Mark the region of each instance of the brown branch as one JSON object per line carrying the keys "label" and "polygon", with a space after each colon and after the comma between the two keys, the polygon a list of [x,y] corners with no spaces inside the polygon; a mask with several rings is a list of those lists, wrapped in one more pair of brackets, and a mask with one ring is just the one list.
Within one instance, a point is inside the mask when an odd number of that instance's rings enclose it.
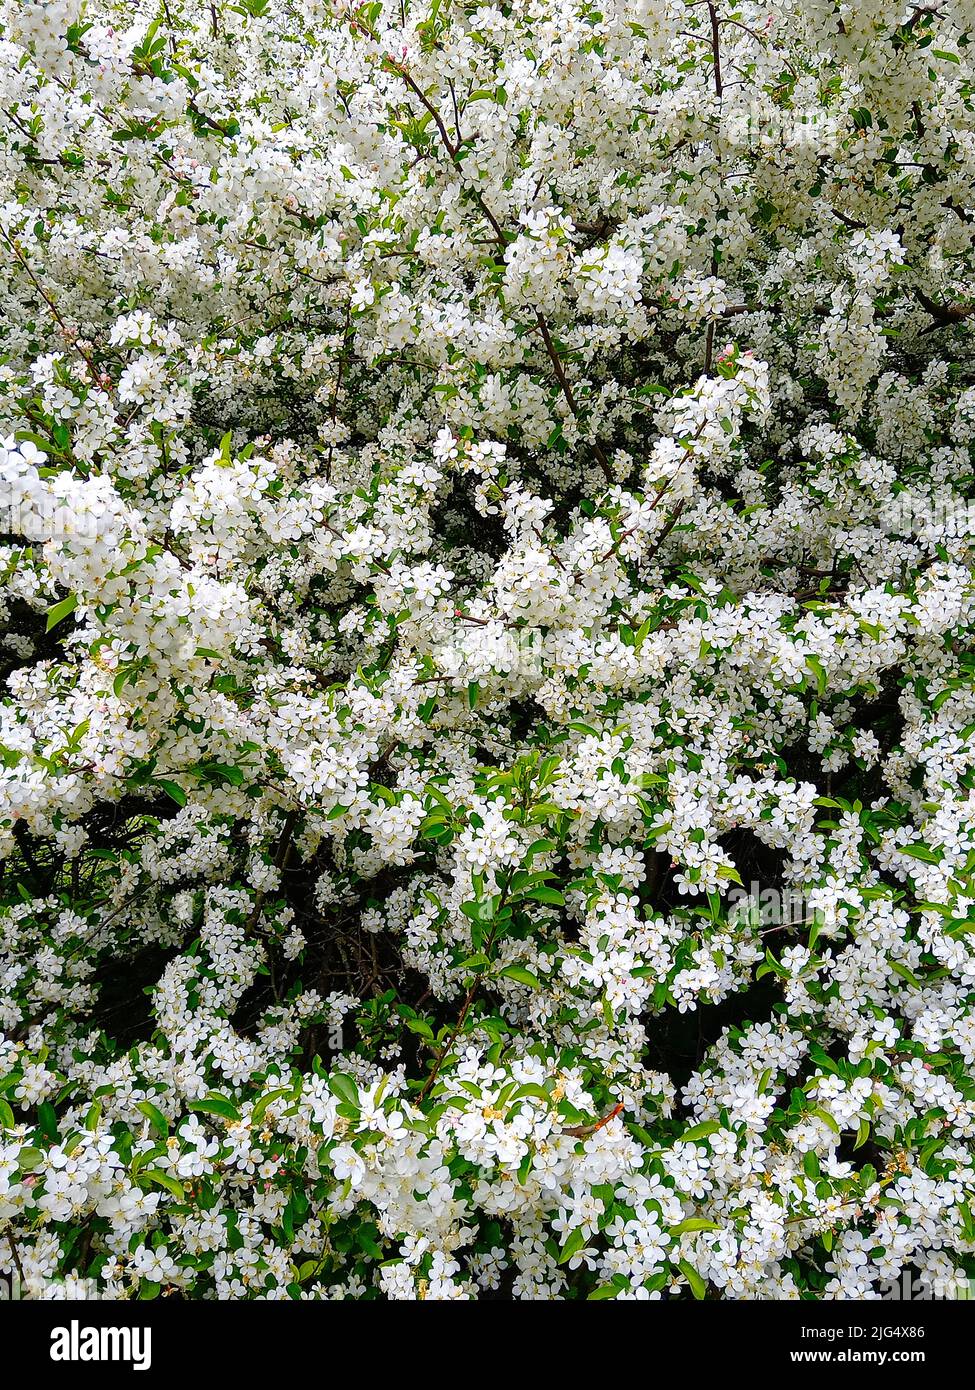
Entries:
{"label": "brown branch", "polygon": [[975,313],[975,305],[939,305],[918,289],[914,291],[917,299],[934,321],[922,330],[922,334],[931,333],[945,327],[953,326],[964,321]]}
{"label": "brown branch", "polygon": [[[386,65],[401,78],[431,117],[439,134],[441,142],[452,163],[456,165],[464,142],[460,137],[458,116],[458,143],[453,143],[440,112],[408,71],[387,54]],[[536,311],[536,317],[545,347],[562,393],[574,417],[578,420],[580,412],[557,350],[554,345],[546,322],[540,311]],[[497,242],[503,253],[507,250],[509,237],[479,190],[473,187],[469,189],[493,231]],[[590,442],[590,447],[609,484],[615,481],[611,465],[598,440]],[[375,42],[379,41],[377,35],[357,17],[352,25],[365,33]]]}
{"label": "brown branch", "polygon": [[23,1291],[26,1286],[26,1279],[18,1246],[14,1234],[12,1225],[8,1224],[6,1231],[7,1238],[13,1257],[14,1262]]}
{"label": "brown branch", "polygon": [[645,557],[645,562],[651,560],[657,553],[679,519],[686,505],[686,499],[680,501],[672,513],[652,548]]}
{"label": "brown branch", "polygon": [[[574,394],[566,376],[562,362],[553,341],[545,319],[540,310],[536,312],[536,318],[543,342],[561,391],[575,419],[579,419],[579,410]],[[608,482],[612,484],[614,480],[612,468],[604,450],[598,440],[593,440],[590,445],[593,453]]]}
{"label": "brown branch", "polygon": [[0,225],[0,233],[10,248],[70,344],[86,363],[93,379],[92,384],[96,386],[100,384],[100,374],[89,354],[80,346],[79,335],[69,327],[53,300],[35,275],[21,249],[4,228]]}
{"label": "brown branch", "polygon": [[[473,1003],[482,982],[482,976],[476,976],[466,995],[457,1021],[436,1058],[429,1074],[417,1098],[417,1103],[421,1104],[430,1091],[445,1060],[464,1026]],[[513,872],[509,869],[506,875],[504,886],[500,892],[495,918],[495,924],[484,945],[484,954],[489,955],[499,929],[498,918],[506,900]]]}
{"label": "brown branch", "polygon": [[[275,853],[274,860],[274,865],[279,871],[283,871],[290,851],[293,832],[298,819],[298,813],[290,810],[286,815],[285,820]],[[262,889],[257,892],[252,910],[246,924],[248,932],[253,931],[259,922],[267,895],[266,891]]]}
{"label": "brown branch", "polygon": [[711,43],[713,60],[715,91],[719,101],[722,97],[723,91],[719,39],[719,21],[714,3],[708,0],[707,8],[709,14],[711,29]]}

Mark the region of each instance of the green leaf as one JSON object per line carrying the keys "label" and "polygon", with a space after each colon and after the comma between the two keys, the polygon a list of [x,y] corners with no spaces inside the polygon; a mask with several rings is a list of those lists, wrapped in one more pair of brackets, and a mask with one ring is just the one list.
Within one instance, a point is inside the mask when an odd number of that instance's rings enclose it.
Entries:
{"label": "green leaf", "polygon": [[811,1113],[824,1122],[832,1131],[838,1135],[841,1133],[841,1128],[831,1113],[822,1107],[814,1107]]}
{"label": "green leaf", "polygon": [[587,1244],[587,1236],[582,1228],[577,1228],[570,1232],[561,1248],[558,1259],[559,1264],[565,1264]]}
{"label": "green leaf", "polygon": [[185,806],[187,802],[187,797],[186,793],[180,785],[169,780],[159,779],[156,784],[179,806]]}
{"label": "green leaf", "polygon": [[483,952],[478,952],[466,958],[458,963],[457,970],[468,969],[474,970],[483,969],[490,966],[491,962],[490,958]]}
{"label": "green leaf", "polygon": [[133,668],[129,666],[124,666],[116,675],[112,684],[113,693],[118,697],[120,697],[126,685],[133,676]]}
{"label": "green leaf", "polygon": [[194,1111],[220,1117],[232,1122],[239,1122],[241,1118],[240,1114],[235,1105],[225,1098],[220,1096],[208,1096],[202,1099],[192,1102],[189,1108]]}
{"label": "green leaf", "polygon": [[722,1127],[718,1121],[708,1121],[688,1129],[678,1136],[680,1142],[692,1142],[703,1139],[719,1131]]}
{"label": "green leaf", "polygon": [[693,1295],[699,1302],[706,1298],[706,1283],[698,1271],[685,1260],[681,1260],[678,1264],[679,1269],[686,1279]]}
{"label": "green leaf", "polygon": [[915,859],[925,863],[936,865],[941,862],[941,852],[932,849],[922,844],[913,844],[901,847],[901,852]]}
{"label": "green leaf", "polygon": [[532,972],[524,967],[516,965],[510,965],[499,971],[499,976],[508,978],[534,989],[540,989],[544,987],[542,981]]}
{"label": "green leaf", "polygon": [[435,1041],[435,1035],[431,1026],[426,1020],[418,1018],[405,1019],[406,1027],[413,1032],[429,1041]]}
{"label": "green leaf", "polygon": [[542,903],[557,906],[564,906],[564,897],[558,890],[545,886],[540,886],[529,892],[526,897],[532,900]]}
{"label": "green leaf", "polygon": [[360,1102],[357,1087],[353,1079],[349,1076],[340,1072],[331,1074],[328,1079],[329,1088],[338,1099],[345,1103],[360,1108]]}
{"label": "green leaf", "polygon": [[49,632],[77,608],[79,600],[77,594],[73,594],[52,606],[47,613],[46,631]]}
{"label": "green leaf", "polygon": [[148,1169],[139,1174],[139,1183],[153,1182],[167,1191],[181,1201],[185,1200],[185,1191],[181,1183],[170,1174],[158,1169]]}
{"label": "green leaf", "polygon": [[535,841],[529,848],[525,856],[525,865],[530,864],[534,856],[538,854],[548,853],[554,851],[557,847],[556,843],[550,839],[543,838]]}
{"label": "green leaf", "polygon": [[826,693],[827,685],[827,675],[821,659],[815,655],[809,655],[806,659],[806,666],[815,677],[817,684],[818,693],[821,697]]}
{"label": "green leaf", "polygon": [[136,1107],[140,1112],[148,1118],[160,1138],[166,1138],[169,1133],[169,1125],[164,1115],[154,1104],[147,1100],[138,1103]]}
{"label": "green leaf", "polygon": [[38,1105],[37,1114],[37,1125],[46,1138],[56,1142],[60,1136],[59,1131],[58,1118],[53,1106],[47,1100]]}
{"label": "green leaf", "polygon": [[291,1094],[290,1088],[279,1088],[262,1095],[253,1108],[252,1115],[253,1122],[257,1123],[261,1121],[270,1105],[275,1101]]}
{"label": "green leaf", "polygon": [[810,930],[809,937],[809,950],[813,952],[824,924],[823,918],[821,914],[817,913],[814,917]]}

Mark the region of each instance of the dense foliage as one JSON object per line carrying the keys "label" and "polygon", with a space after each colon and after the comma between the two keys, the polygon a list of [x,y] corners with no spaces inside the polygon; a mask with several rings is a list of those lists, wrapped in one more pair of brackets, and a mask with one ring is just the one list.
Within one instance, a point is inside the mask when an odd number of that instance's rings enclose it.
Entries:
{"label": "dense foliage", "polygon": [[0,650],[0,1268],[35,1298],[854,1298],[876,1296],[904,1275],[949,1294],[975,1273],[975,515],[971,507],[975,437],[975,2],[720,0],[240,0],[6,0],[0,32],[0,570],[6,631]]}

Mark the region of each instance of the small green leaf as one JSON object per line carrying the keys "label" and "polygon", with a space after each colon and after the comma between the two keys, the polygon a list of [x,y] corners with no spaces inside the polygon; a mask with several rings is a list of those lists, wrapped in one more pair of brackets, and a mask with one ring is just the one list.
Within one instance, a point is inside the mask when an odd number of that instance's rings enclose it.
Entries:
{"label": "small green leaf", "polygon": [[232,1122],[239,1122],[241,1117],[237,1108],[226,1098],[219,1096],[209,1096],[200,1100],[192,1102],[189,1108],[195,1111],[220,1117]]}
{"label": "small green leaf", "polygon": [[681,1260],[678,1264],[679,1269],[686,1279],[693,1295],[699,1301],[704,1300],[706,1296],[706,1283],[698,1271],[685,1260]]}
{"label": "small green leaf", "polygon": [[77,608],[79,600],[77,594],[73,594],[52,606],[47,613],[46,631],[49,632]]}
{"label": "small green leaf", "polygon": [[813,655],[809,655],[806,659],[806,666],[815,677],[817,684],[818,693],[821,697],[826,693],[827,685],[827,674],[820,657]]}
{"label": "small green leaf", "polygon": [[824,1122],[832,1131],[838,1135],[841,1133],[841,1128],[836,1120],[829,1111],[822,1107],[814,1107],[811,1113]]}
{"label": "small green leaf", "polygon": [[353,1079],[344,1073],[332,1073],[328,1079],[329,1088],[336,1097],[343,1102],[358,1108],[360,1104],[357,1087]]}
{"label": "small green leaf", "polygon": [[543,989],[543,983],[533,972],[524,967],[516,965],[510,965],[499,971],[499,976],[508,978],[534,989]]}
{"label": "small green leaf", "polygon": [[169,1133],[169,1125],[164,1115],[154,1104],[147,1100],[138,1103],[136,1107],[140,1112],[148,1118],[160,1138],[166,1138]]}
{"label": "small green leaf", "polygon": [[147,1169],[139,1174],[139,1182],[153,1182],[167,1191],[181,1201],[185,1200],[185,1192],[181,1183],[170,1174],[158,1169]]}
{"label": "small green leaf", "polygon": [[180,785],[172,781],[164,779],[159,779],[156,784],[178,805],[182,807],[186,805],[187,801],[187,797],[186,793]]}
{"label": "small green leaf", "polygon": [[257,1123],[261,1121],[270,1105],[275,1101],[291,1094],[290,1088],[280,1088],[271,1091],[262,1096],[253,1107],[252,1116],[253,1123]]}
{"label": "small green leaf", "polygon": [[692,1142],[703,1139],[719,1131],[722,1127],[718,1121],[709,1121],[687,1129],[679,1137],[680,1142]]}
{"label": "small green leaf", "polygon": [[570,1232],[561,1248],[558,1259],[560,1265],[569,1262],[587,1243],[587,1236],[582,1228],[577,1228]]}
{"label": "small green leaf", "polygon": [[564,906],[564,897],[558,890],[545,886],[539,886],[528,893],[526,897],[532,900],[542,903],[557,906]]}

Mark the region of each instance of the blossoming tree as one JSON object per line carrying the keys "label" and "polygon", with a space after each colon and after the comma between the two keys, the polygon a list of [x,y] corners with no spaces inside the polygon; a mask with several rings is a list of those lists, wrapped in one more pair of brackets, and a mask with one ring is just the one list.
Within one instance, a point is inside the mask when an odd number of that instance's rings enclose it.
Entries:
{"label": "blossoming tree", "polygon": [[0,32],[0,568],[4,617],[0,719],[0,1267],[34,1296],[265,1298],[840,1298],[869,1296],[907,1271],[940,1288],[975,1273],[975,762],[972,279],[975,274],[975,3],[806,0],[330,0],[6,0]]}

